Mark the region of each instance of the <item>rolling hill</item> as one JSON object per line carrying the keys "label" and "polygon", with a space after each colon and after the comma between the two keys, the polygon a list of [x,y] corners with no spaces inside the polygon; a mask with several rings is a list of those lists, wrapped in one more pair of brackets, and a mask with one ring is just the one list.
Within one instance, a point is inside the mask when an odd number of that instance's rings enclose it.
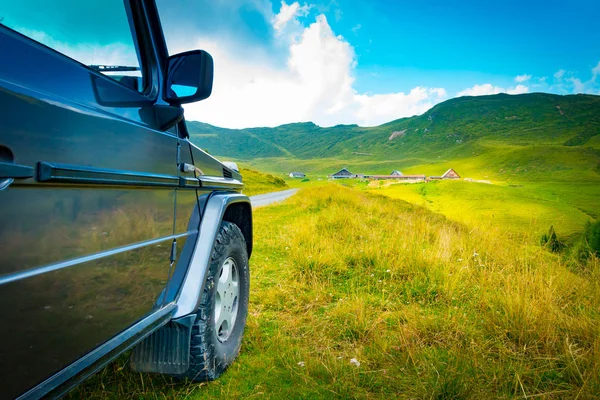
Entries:
{"label": "rolling hill", "polygon": [[564,96],[540,93],[518,95],[501,94],[488,96],[455,98],[439,104],[420,116],[400,119],[375,127],[360,127],[356,125],[341,125],[323,128],[309,122],[289,124],[273,128],[225,129],[194,121],[188,123],[192,141],[214,154],[271,172],[285,172],[293,169],[316,174],[326,174],[346,165],[353,171],[367,173],[389,173],[392,169],[438,175],[450,166],[460,169],[461,174],[477,178],[488,178],[506,181],[519,180],[545,181],[549,179],[563,181],[584,180],[600,180],[600,96],[586,95],[572,95]]}

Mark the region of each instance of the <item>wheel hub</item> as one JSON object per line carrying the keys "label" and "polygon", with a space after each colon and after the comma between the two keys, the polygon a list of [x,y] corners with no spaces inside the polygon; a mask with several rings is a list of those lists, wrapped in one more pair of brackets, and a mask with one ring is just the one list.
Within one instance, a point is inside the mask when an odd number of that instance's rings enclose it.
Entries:
{"label": "wheel hub", "polygon": [[226,341],[229,337],[234,328],[237,316],[239,291],[239,272],[236,264],[233,258],[229,257],[223,263],[219,272],[216,284],[215,307],[214,319],[217,338],[222,342]]}

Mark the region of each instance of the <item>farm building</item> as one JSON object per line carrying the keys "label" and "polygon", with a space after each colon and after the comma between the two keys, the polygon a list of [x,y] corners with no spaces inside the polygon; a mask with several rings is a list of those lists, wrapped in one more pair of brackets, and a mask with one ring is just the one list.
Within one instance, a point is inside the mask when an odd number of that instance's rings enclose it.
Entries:
{"label": "farm building", "polygon": [[430,175],[429,180],[433,180],[452,179],[459,179],[460,177],[452,168],[447,171],[441,176],[431,176]]}
{"label": "farm building", "polygon": [[342,168],[341,170],[329,176],[332,179],[341,179],[350,178],[354,177],[355,174],[351,173],[347,168]]}
{"label": "farm building", "polygon": [[461,177],[451,168],[442,175],[442,179],[458,179]]}
{"label": "farm building", "polygon": [[298,172],[290,172],[289,175],[289,177],[294,178],[305,178],[306,175],[304,173]]}
{"label": "farm building", "polygon": [[427,176],[423,175],[370,175],[366,177],[374,180],[391,180],[389,179],[404,181],[425,181]]}
{"label": "farm building", "polygon": [[390,175],[395,176],[401,176],[403,175],[401,171],[397,170],[393,170],[395,171],[392,171]]}

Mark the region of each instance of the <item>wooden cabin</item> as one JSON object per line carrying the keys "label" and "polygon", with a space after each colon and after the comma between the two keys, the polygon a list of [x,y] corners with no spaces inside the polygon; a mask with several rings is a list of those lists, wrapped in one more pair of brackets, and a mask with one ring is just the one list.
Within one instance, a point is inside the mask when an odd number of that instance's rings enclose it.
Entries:
{"label": "wooden cabin", "polygon": [[346,179],[351,178],[356,174],[351,173],[347,168],[342,168],[341,170],[331,175],[329,175],[329,178],[334,179]]}
{"label": "wooden cabin", "polygon": [[444,179],[460,179],[460,176],[451,168],[445,172],[442,176],[441,178]]}

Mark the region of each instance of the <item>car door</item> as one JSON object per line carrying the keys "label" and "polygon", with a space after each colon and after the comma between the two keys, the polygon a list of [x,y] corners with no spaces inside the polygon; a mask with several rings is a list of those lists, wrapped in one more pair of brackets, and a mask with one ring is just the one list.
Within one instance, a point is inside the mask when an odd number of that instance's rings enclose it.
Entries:
{"label": "car door", "polygon": [[13,398],[39,383],[163,306],[161,295],[169,276],[171,245],[174,239],[174,200],[178,177],[176,158],[177,136],[159,130],[155,108],[159,95],[160,64],[141,38],[146,36],[141,3],[120,0],[85,2],[61,0],[52,2],[22,1],[3,5],[0,20],[0,252],[0,295],[2,323],[0,327],[0,397]]}

